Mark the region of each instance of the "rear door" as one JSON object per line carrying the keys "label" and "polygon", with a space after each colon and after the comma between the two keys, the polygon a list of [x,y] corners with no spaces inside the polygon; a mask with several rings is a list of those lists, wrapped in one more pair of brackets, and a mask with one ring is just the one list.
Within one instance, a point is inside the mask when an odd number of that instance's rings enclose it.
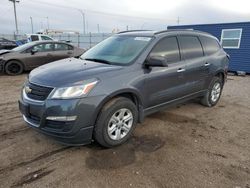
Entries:
{"label": "rear door", "polygon": [[57,60],[63,59],[65,58],[72,57],[73,55],[73,46],[63,43],[55,43],[55,51],[53,53],[54,59]]}
{"label": "rear door", "polygon": [[178,98],[183,96],[186,92],[185,80],[184,75],[185,65],[184,61],[181,60],[180,55],[177,39],[174,35],[170,37],[166,37],[160,40],[154,47],[149,55],[152,56],[162,56],[166,58],[168,63],[168,67],[151,67],[145,70],[145,86],[146,106],[147,108],[155,106]]}
{"label": "rear door", "polygon": [[206,59],[204,56],[203,48],[199,39],[197,36],[187,35],[181,35],[177,37],[179,42],[180,48],[181,56],[185,61],[186,66],[185,75],[187,90],[186,91],[186,95],[194,93],[202,90],[205,83],[205,79],[206,79],[208,73],[206,63]]}

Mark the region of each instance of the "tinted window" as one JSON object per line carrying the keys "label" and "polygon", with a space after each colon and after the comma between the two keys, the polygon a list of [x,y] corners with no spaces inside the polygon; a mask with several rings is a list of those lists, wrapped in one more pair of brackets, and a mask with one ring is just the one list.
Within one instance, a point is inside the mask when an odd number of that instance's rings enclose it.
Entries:
{"label": "tinted window", "polygon": [[201,45],[201,44],[198,38],[193,36],[180,36],[179,39],[180,46],[182,58],[183,56],[186,59],[190,59],[200,57],[204,56],[203,55],[203,51]]}
{"label": "tinted window", "polygon": [[215,39],[209,37],[201,36],[200,39],[206,55],[210,55],[216,52],[220,49],[220,47],[218,43]]}
{"label": "tinted window", "polygon": [[31,35],[31,41],[38,41],[39,39],[40,38],[36,35]]}
{"label": "tinted window", "polygon": [[168,63],[171,63],[176,62],[180,60],[180,55],[177,41],[176,37],[168,37],[161,40],[157,43],[153,49],[150,54],[150,56],[161,56],[166,57]]}
{"label": "tinted window", "polygon": [[73,50],[73,46],[69,45],[68,46],[68,50]]}

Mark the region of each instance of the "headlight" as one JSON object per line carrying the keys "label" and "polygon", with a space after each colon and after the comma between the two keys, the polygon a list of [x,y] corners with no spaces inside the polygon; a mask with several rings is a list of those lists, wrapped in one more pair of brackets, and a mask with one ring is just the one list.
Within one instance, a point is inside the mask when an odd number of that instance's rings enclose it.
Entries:
{"label": "headlight", "polygon": [[92,80],[94,79],[87,81],[86,80],[84,84],[78,85],[67,87],[57,88],[52,94],[51,98],[54,99],[66,99],[82,97],[86,96],[95,86],[98,82],[97,80]]}

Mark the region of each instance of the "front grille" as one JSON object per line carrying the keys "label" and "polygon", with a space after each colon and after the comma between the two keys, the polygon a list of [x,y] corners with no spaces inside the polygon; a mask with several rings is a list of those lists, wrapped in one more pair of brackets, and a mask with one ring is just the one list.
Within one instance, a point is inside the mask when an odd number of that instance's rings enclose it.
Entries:
{"label": "front grille", "polygon": [[27,96],[31,99],[38,100],[42,101],[46,99],[49,95],[53,89],[54,88],[49,87],[41,86],[28,82],[30,83],[26,83],[28,84],[25,86],[29,88],[29,92],[26,91]]}

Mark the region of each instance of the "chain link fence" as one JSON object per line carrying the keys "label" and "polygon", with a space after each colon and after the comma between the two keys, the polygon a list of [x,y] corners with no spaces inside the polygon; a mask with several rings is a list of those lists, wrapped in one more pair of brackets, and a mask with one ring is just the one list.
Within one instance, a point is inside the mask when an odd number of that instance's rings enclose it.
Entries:
{"label": "chain link fence", "polygon": [[[90,33],[86,34],[51,34],[47,36],[49,36],[56,40],[61,41],[65,41],[70,43],[76,46],[87,49],[97,44],[103,40],[113,35],[112,33]],[[0,34],[0,38],[5,38],[11,40],[20,40],[27,39],[26,35],[2,34]]]}

